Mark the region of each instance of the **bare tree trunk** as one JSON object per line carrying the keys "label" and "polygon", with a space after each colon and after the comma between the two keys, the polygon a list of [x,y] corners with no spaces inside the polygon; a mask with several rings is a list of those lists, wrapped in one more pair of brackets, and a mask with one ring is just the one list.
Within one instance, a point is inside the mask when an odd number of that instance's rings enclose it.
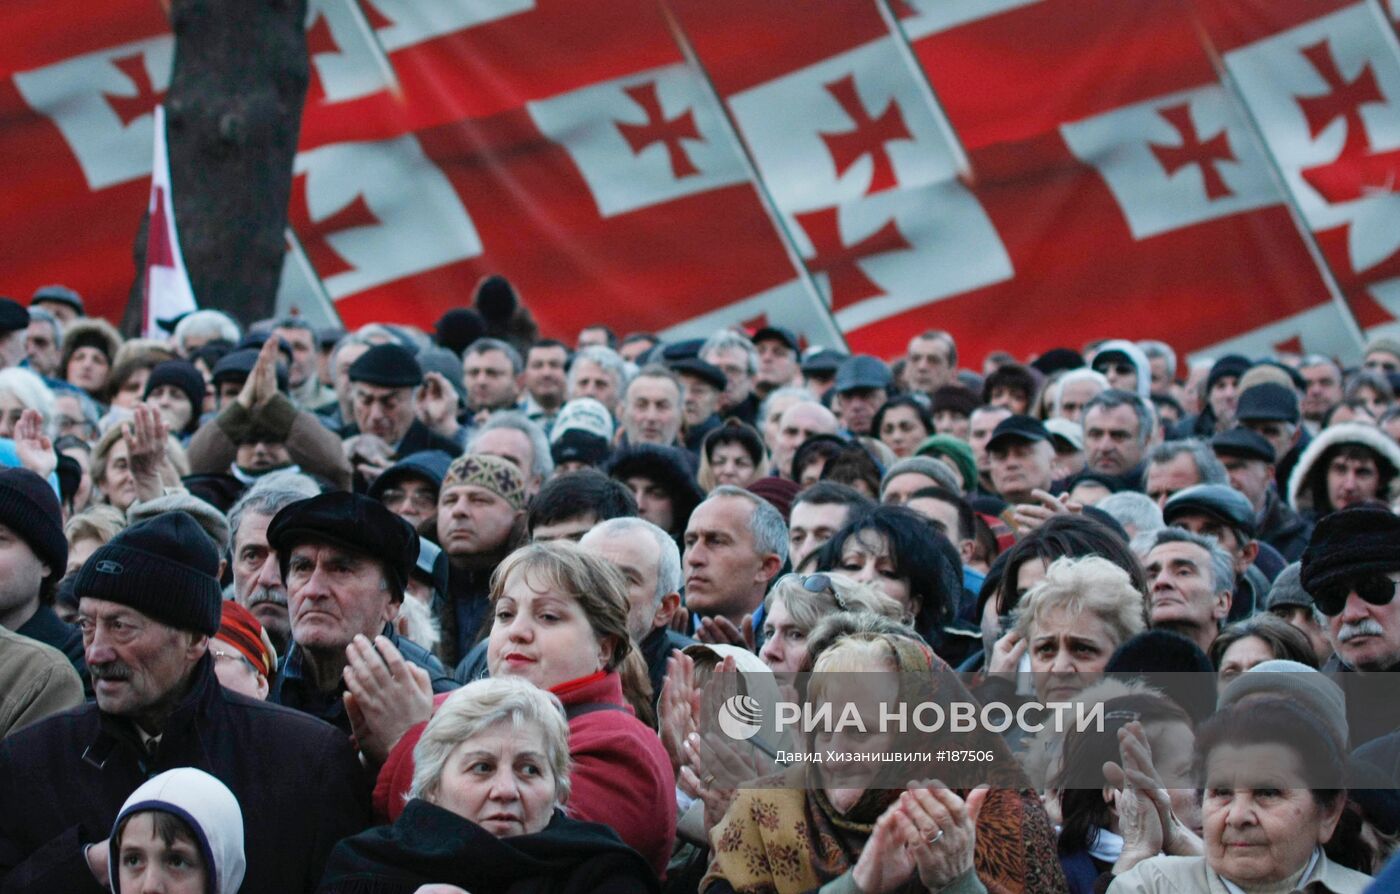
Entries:
{"label": "bare tree trunk", "polygon": [[[183,253],[199,307],[223,310],[245,325],[273,313],[283,258],[287,207],[309,69],[305,33],[306,0],[173,0],[169,10],[176,41],[172,77],[165,102],[174,205]],[[123,322],[128,333],[139,329],[147,222],[143,217],[134,248],[137,274]]]}

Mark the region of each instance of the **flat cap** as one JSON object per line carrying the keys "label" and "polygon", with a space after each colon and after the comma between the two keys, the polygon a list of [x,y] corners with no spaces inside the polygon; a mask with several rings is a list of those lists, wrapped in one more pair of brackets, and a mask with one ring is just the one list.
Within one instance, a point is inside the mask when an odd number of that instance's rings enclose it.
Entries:
{"label": "flat cap", "polygon": [[1237,405],[1236,418],[1241,421],[1280,421],[1296,424],[1301,418],[1299,400],[1296,392],[1290,388],[1273,382],[1264,382],[1247,388],[1240,394]]}
{"label": "flat cap", "polygon": [[1024,415],[1013,415],[998,423],[986,445],[986,450],[1002,449],[1008,443],[1013,441],[1036,442],[1049,440],[1050,435],[1044,424],[1040,420]]}
{"label": "flat cap", "polygon": [[391,388],[416,387],[423,383],[422,369],[413,353],[399,345],[390,343],[373,346],[357,359],[349,368],[348,377],[350,381]]}
{"label": "flat cap", "polygon": [[1264,437],[1251,430],[1243,428],[1235,428],[1215,435],[1210,442],[1211,449],[1219,456],[1226,456],[1246,459],[1261,460],[1271,465],[1276,462],[1276,455],[1273,447]]}
{"label": "flat cap", "polygon": [[835,374],[843,361],[847,360],[847,355],[831,349],[822,349],[814,352],[801,362],[801,371],[806,375],[822,375],[829,376]]}
{"label": "flat cap", "polygon": [[1169,525],[1183,515],[1197,513],[1206,515],[1244,532],[1248,537],[1253,538],[1256,532],[1256,520],[1252,505],[1241,493],[1225,485],[1203,484],[1182,489],[1168,499],[1163,510],[1164,521]]}
{"label": "flat cap", "polygon": [[878,358],[868,355],[855,355],[844,360],[837,369],[834,386],[837,394],[862,389],[888,389],[892,382],[892,376],[888,366]]}
{"label": "flat cap", "polygon": [[50,302],[62,304],[71,308],[80,315],[86,315],[83,298],[76,291],[63,285],[54,284],[41,287],[34,292],[30,301],[31,306],[39,302]]}
{"label": "flat cap", "polygon": [[668,361],[667,365],[676,373],[694,376],[718,390],[723,391],[727,385],[727,380],[723,371],[717,367],[701,359],[695,357]]}
{"label": "flat cap", "polygon": [[306,543],[330,544],[381,561],[396,593],[401,594],[409,573],[417,562],[419,551],[419,536],[410,523],[389,510],[380,502],[364,495],[340,491],[327,493],[289,504],[274,516],[267,530],[268,542],[277,553],[285,581],[288,562],[294,547]]}
{"label": "flat cap", "polygon": [[1314,599],[1301,587],[1301,563],[1295,562],[1285,567],[1275,579],[1265,598],[1263,608],[1270,611],[1279,608],[1298,607],[1313,608]]}
{"label": "flat cap", "polygon": [[0,332],[9,333],[27,328],[30,322],[28,310],[13,300],[7,297],[0,297]]}

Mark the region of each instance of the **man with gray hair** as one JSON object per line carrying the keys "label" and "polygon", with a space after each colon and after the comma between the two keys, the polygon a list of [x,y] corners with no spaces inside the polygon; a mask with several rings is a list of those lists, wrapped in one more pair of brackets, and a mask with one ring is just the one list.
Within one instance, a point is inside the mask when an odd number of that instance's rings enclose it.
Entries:
{"label": "man with gray hair", "polygon": [[206,309],[192,312],[184,316],[175,327],[171,340],[177,352],[183,357],[187,358],[206,343],[216,340],[224,340],[236,345],[241,337],[239,326],[230,316],[218,310]]}
{"label": "man with gray hair", "polygon": [[578,351],[569,367],[567,379],[567,396],[570,401],[580,397],[588,397],[597,400],[616,417],[620,402],[629,378],[626,364],[619,354],[607,347],[593,344]]}
{"label": "man with gray hair", "polygon": [[276,478],[266,480],[247,490],[229,512],[231,566],[233,581],[232,598],[254,615],[267,633],[279,655],[285,655],[291,636],[287,596],[275,554],[268,543],[267,530],[273,517],[287,505],[317,495],[320,491],[310,478],[297,474],[275,473]]}
{"label": "man with gray hair", "polygon": [[1084,409],[1089,402],[1099,394],[1110,389],[1107,378],[1101,373],[1087,368],[1069,370],[1058,382],[1055,396],[1053,416],[1057,418],[1063,418],[1072,422],[1081,423]]}
{"label": "man with gray hair", "polygon": [[615,564],[623,574],[628,588],[628,628],[647,665],[655,699],[659,700],[669,657],[673,651],[693,644],[693,640],[671,629],[671,622],[680,606],[681,570],[680,554],[673,538],[660,528],[644,519],[629,517],[620,517],[603,521],[591,529],[579,542],[580,547]]}
{"label": "man with gray hair", "polygon": [[1155,429],[1155,413],[1148,401],[1135,393],[1111,389],[1097,395],[1085,405],[1082,420],[1088,469],[1096,473],[1118,477],[1126,489],[1142,491],[1144,474],[1144,454],[1153,441]]}
{"label": "man with gray hair", "polygon": [[1170,394],[1175,381],[1177,359],[1175,351],[1165,342],[1153,340],[1144,340],[1136,342],[1139,348],[1148,359],[1150,370],[1152,394]]}
{"label": "man with gray hair", "polygon": [[60,375],[59,368],[62,354],[61,350],[63,329],[61,322],[49,311],[31,306],[29,310],[29,325],[26,331],[25,344],[26,359],[21,365],[27,367],[48,381]]}
{"label": "man with gray hair", "polygon": [[480,338],[473,342],[463,354],[463,373],[469,410],[476,414],[514,408],[519,400],[520,378],[524,370],[523,361],[518,351],[510,344],[494,338]]}
{"label": "man with gray hair", "polygon": [[788,546],[787,527],[778,511],[767,501],[741,488],[726,485],[715,488],[691,515],[684,535],[685,601],[691,615],[691,626],[700,641],[744,644],[742,629],[744,619],[761,605],[769,583],[786,562]]}
{"label": "man with gray hair", "polygon": [[664,446],[676,446],[682,422],[685,388],[678,374],[660,364],[651,364],[640,370],[627,385],[622,402],[621,421],[626,432],[623,447],[646,443]]}
{"label": "man with gray hair", "polygon": [[519,411],[512,410],[493,413],[486,422],[474,431],[468,443],[466,453],[495,456],[508,460],[518,468],[525,479],[526,499],[532,498],[554,472],[554,463],[547,438],[542,428]]}
{"label": "man with gray hair", "polygon": [[752,342],[742,334],[727,330],[719,332],[707,339],[700,349],[698,357],[725,372],[727,383],[720,405],[722,418],[736,417],[751,425],[756,425],[759,403],[759,399],[753,392],[754,379],[758,368],[758,353]]}
{"label": "man with gray hair", "polygon": [[1207,654],[1229,612],[1235,583],[1234,561],[1214,538],[1196,534],[1179,528],[1168,527],[1158,531],[1144,563],[1150,585],[1149,626],[1178,633],[1191,640]]}
{"label": "man with gray hair", "polygon": [[1145,486],[1147,495],[1160,507],[1165,507],[1167,500],[1177,492],[1199,484],[1227,485],[1229,481],[1226,470],[1207,442],[1197,439],[1184,439],[1165,442],[1152,449],[1148,455]]}
{"label": "man with gray hair", "polygon": [[289,316],[276,321],[270,336],[284,341],[291,347],[292,359],[288,369],[289,393],[296,406],[313,411],[336,397],[334,391],[320,384],[318,372],[318,342],[316,329],[304,318]]}

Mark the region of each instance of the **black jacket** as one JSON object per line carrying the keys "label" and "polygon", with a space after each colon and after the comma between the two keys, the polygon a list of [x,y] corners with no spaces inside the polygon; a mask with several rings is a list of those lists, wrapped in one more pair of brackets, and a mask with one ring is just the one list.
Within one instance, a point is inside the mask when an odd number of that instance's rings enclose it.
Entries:
{"label": "black jacket", "polygon": [[[304,653],[294,642],[283,660],[268,696],[270,702],[298,710],[334,725],[348,736],[352,734],[349,718],[344,706],[343,694],[345,690],[344,682],[332,693],[321,693],[302,672]],[[435,694],[459,688],[438,659],[421,646],[400,636],[391,625],[386,624],[382,634],[398,649],[406,661],[427,671]]]}
{"label": "black jacket", "polygon": [[166,770],[190,765],[223,780],[237,798],[244,814],[247,873],[241,891],[274,894],[314,891],[335,842],[370,825],[369,784],[343,733],[311,717],[224,691],[216,679],[208,654],[196,666],[190,690],[170,718],[153,754],[148,755],[131,721],[102,713],[94,702],[26,728],[0,742],[0,893],[80,894],[107,890],[93,879],[83,855],[83,845],[106,840],[123,802],[141,783]]}
{"label": "black jacket", "polygon": [[1313,527],[1306,522],[1271,489],[1267,495],[1265,507],[1259,521],[1259,539],[1272,546],[1290,563],[1299,560],[1311,537]]}
{"label": "black jacket", "polygon": [[649,677],[653,690],[653,704],[656,705],[659,701],[667,669],[667,661],[674,650],[682,650],[697,641],[667,627],[653,629],[638,646],[648,668]]}
{"label": "black jacket", "polygon": [[426,883],[454,884],[476,894],[643,894],[658,890],[655,877],[641,855],[623,844],[607,826],[570,819],[557,810],[544,831],[499,839],[472,822],[430,803],[411,799],[395,824],[370,830],[344,841],[334,850],[320,894],[410,894]]}

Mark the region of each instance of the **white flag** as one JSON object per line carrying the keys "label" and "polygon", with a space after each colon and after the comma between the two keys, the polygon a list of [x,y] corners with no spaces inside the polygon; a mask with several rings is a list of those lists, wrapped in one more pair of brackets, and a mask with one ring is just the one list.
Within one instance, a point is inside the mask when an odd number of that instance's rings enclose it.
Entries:
{"label": "white flag", "polygon": [[163,107],[157,106],[154,111],[155,136],[145,264],[142,335],[149,338],[162,338],[164,334],[156,321],[162,319],[171,319],[195,310],[197,306],[180,247],[173,208],[170,173],[165,134],[165,120]]}

